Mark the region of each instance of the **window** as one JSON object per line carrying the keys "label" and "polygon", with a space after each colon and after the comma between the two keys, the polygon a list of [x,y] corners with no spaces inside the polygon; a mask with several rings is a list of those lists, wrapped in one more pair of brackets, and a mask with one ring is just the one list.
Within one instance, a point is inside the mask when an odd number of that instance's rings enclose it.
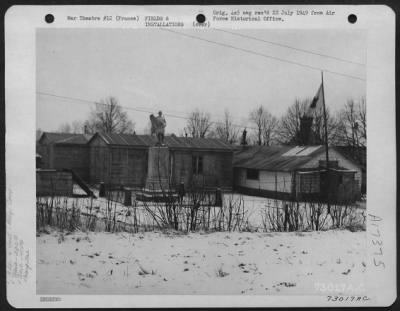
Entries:
{"label": "window", "polygon": [[192,170],[194,174],[202,174],[203,172],[203,157],[201,156],[192,156]]}
{"label": "window", "polygon": [[320,180],[319,173],[311,173],[311,172],[307,174],[301,174],[300,177],[300,187],[299,192],[306,193],[316,193],[320,191]]}
{"label": "window", "polygon": [[258,180],[259,178],[259,171],[255,169],[247,169],[246,174],[246,178],[249,180]]}

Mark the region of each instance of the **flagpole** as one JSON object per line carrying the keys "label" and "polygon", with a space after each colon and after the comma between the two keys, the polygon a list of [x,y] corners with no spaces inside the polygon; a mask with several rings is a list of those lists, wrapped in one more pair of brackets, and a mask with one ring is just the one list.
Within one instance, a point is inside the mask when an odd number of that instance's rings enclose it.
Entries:
{"label": "flagpole", "polygon": [[327,197],[326,195],[327,200],[328,210],[328,214],[330,214],[330,210],[329,193],[329,183],[330,179],[329,166],[329,160],[328,143],[327,124],[326,108],[325,104],[324,85],[323,75],[323,71],[321,71],[322,89],[322,100],[323,104],[324,124],[324,129],[326,158],[327,178],[327,185],[326,183],[327,189]]}
{"label": "flagpole", "polygon": [[324,134],[325,138],[326,154],[326,165],[328,169],[329,163],[328,144],[327,123],[327,120],[325,102],[324,88],[323,71],[321,71],[322,87],[322,99],[323,105],[324,123]]}

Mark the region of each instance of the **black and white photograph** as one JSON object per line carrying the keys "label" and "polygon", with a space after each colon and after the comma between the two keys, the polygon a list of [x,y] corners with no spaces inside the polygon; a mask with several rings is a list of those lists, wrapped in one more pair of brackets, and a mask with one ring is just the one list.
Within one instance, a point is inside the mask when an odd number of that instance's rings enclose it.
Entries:
{"label": "black and white photograph", "polygon": [[43,294],[298,294],[324,294],[324,287],[335,285],[342,294],[364,294],[366,263],[366,164],[365,31],[236,30],[182,31],[163,29],[150,30],[46,29],[37,31],[37,259],[37,292]]}
{"label": "black and white photograph", "polygon": [[[145,19],[146,28],[78,26],[98,19],[95,14],[68,15],[66,19],[79,27],[37,27],[34,32],[34,101],[35,105],[33,142],[35,152],[35,218],[31,220],[36,232],[33,256],[35,295],[57,300],[64,296],[147,295],[219,295],[276,297],[319,296],[334,301],[342,297],[362,303],[371,299],[370,269],[384,268],[385,262],[375,252],[371,258],[371,247],[383,246],[377,240],[371,244],[371,230],[378,230],[381,217],[370,210],[370,192],[379,190],[368,186],[377,175],[369,173],[371,164],[376,165],[376,156],[367,155],[367,125],[371,119],[367,83],[370,47],[368,30],[357,27],[297,27],[228,27],[201,26],[236,15],[244,22],[259,18],[258,14],[284,17],[290,11],[246,10],[208,10],[209,14],[193,16],[193,27],[179,27],[179,20],[160,14],[125,14],[108,16],[114,21],[129,22]],[[329,14],[335,14],[325,8],[320,10],[293,10],[294,14]]]}

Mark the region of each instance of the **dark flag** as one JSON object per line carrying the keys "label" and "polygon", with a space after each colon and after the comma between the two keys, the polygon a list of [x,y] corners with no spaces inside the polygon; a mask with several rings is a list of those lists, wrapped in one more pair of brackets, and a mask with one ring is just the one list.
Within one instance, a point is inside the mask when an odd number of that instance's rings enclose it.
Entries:
{"label": "dark flag", "polygon": [[312,101],[309,107],[310,110],[314,110],[318,107],[323,105],[323,95],[322,93],[323,89],[323,85],[321,84],[318,90],[316,95],[314,96]]}

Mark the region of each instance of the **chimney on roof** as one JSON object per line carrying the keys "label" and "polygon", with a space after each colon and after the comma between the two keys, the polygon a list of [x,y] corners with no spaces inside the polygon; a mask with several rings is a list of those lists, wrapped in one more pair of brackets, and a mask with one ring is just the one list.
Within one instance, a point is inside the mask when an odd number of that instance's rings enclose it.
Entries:
{"label": "chimney on roof", "polygon": [[241,143],[239,144],[243,145],[247,145],[246,137],[247,133],[246,129],[245,127],[242,133]]}
{"label": "chimney on roof", "polygon": [[301,117],[300,118],[300,122],[299,141],[300,145],[308,145],[310,142],[311,130],[313,119],[313,117],[312,116],[308,116],[305,114]]}

